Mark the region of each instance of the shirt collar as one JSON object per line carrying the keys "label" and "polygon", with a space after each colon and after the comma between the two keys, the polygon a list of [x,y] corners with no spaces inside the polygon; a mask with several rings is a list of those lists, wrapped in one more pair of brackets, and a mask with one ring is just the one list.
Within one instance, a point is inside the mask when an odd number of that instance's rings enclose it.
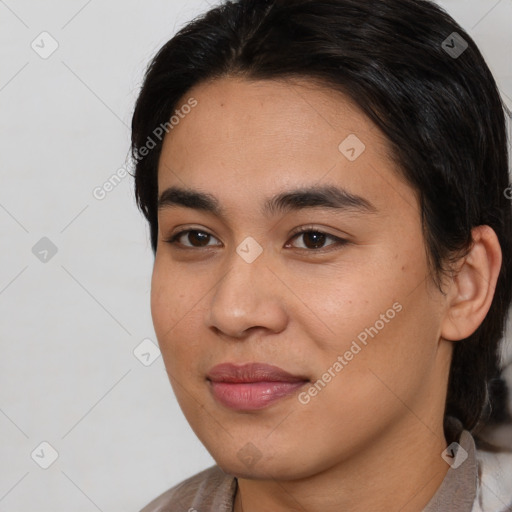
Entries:
{"label": "shirt collar", "polygon": [[447,435],[448,439],[459,439],[448,445],[444,458],[451,466],[436,493],[422,512],[437,512],[447,510],[451,512],[471,512],[477,494],[478,474],[475,442],[469,431],[461,429],[461,423],[453,418],[448,418]]}

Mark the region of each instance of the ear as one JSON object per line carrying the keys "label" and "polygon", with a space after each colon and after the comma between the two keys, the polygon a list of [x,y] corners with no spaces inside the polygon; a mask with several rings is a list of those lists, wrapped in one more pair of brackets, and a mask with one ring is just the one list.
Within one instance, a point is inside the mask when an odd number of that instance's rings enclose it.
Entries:
{"label": "ear", "polygon": [[492,228],[486,225],[482,225],[472,229],[473,246],[470,252],[461,262],[455,275],[450,282],[450,290],[448,294],[447,308],[441,324],[441,337],[447,340],[454,341],[466,338],[475,332],[484,319],[488,312],[492,302],[502,262],[502,254],[500,245],[496,234]]}

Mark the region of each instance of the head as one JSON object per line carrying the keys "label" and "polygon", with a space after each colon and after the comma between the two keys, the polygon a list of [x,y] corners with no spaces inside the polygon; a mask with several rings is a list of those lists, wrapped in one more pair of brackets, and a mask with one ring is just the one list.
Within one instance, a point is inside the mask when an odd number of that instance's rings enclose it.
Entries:
{"label": "head", "polygon": [[[243,470],[222,447],[231,438],[239,448],[251,440],[274,470],[288,468],[300,442],[304,466],[320,469],[331,458],[347,457],[371,438],[392,428],[411,429],[411,409],[430,427],[452,415],[473,433],[504,412],[494,393],[503,396],[499,378],[499,347],[512,294],[512,213],[506,190],[509,184],[504,108],[493,77],[470,36],[435,4],[421,0],[243,0],[222,4],[190,23],[160,49],[148,68],[132,120],[132,144],[137,202],[149,223],[155,261],[152,286],[152,318],[171,382],[188,422],[215,458],[239,472]],[[254,413],[233,412],[218,404],[209,393],[207,375],[213,365],[225,362],[269,362],[310,380],[299,396]],[[443,44],[455,33],[461,36],[468,46],[456,59]],[[351,440],[333,452],[340,439]]]}

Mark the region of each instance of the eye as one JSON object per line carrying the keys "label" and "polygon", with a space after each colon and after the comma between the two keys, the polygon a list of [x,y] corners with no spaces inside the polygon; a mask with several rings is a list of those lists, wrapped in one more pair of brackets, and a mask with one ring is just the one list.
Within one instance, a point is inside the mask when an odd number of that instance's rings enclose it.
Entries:
{"label": "eye", "polygon": [[[175,234],[169,239],[164,242],[175,245],[181,245],[188,248],[192,248],[209,247],[208,242],[211,238],[216,239],[211,234],[205,231],[191,229],[193,230],[184,230]],[[182,243],[179,239],[183,239],[188,240],[189,244]]]}
{"label": "eye", "polygon": [[324,244],[329,238],[335,242],[327,245],[328,246],[342,246],[348,243],[347,240],[331,235],[319,230],[310,228],[302,228],[300,231],[296,232],[291,240],[301,237],[303,238],[303,247],[298,247],[296,248],[307,250],[316,250],[325,248]]}
{"label": "eye", "polygon": [[[291,240],[297,239],[303,237],[303,247],[294,247],[303,250],[321,252],[318,250],[331,246],[342,246],[348,244],[347,240],[331,235],[317,229],[307,228],[303,228],[292,236]],[[211,247],[220,244],[209,244],[208,242],[212,240],[217,240],[214,236],[207,232],[202,230],[189,229],[178,232],[164,242],[185,248],[196,248]],[[329,239],[334,242],[325,246],[325,244]],[[288,243],[285,247],[289,247],[292,244]],[[188,241],[188,244],[182,241]]]}

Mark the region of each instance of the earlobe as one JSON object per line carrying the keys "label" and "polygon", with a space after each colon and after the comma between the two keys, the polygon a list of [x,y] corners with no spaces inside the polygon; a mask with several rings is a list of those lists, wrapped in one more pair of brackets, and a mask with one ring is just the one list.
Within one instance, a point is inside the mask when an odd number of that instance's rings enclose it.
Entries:
{"label": "earlobe", "polygon": [[473,245],[468,255],[462,260],[455,275],[450,283],[450,297],[441,327],[441,337],[447,340],[454,341],[464,339],[473,334],[483,321],[489,310],[494,296],[496,285],[502,262],[502,254],[500,245],[496,234],[492,228],[486,225],[476,227],[472,229]]}

